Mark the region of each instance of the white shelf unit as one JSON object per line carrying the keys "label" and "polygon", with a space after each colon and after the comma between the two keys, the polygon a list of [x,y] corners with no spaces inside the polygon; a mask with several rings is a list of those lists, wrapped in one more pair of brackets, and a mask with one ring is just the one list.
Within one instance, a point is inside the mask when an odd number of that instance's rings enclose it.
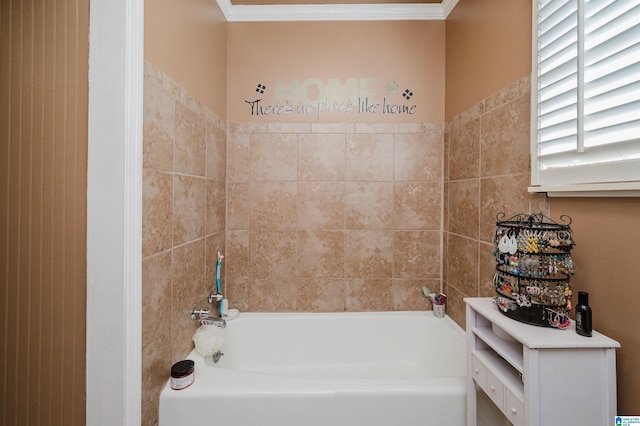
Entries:
{"label": "white shelf unit", "polygon": [[605,426],[611,425],[616,414],[616,370],[615,349],[621,346],[618,342],[594,331],[592,338],[576,334],[574,322],[565,330],[531,325],[519,322],[503,315],[494,304],[492,298],[465,298],[466,308],[467,352],[467,426],[477,426],[477,393],[481,388],[514,426],[578,425]]}

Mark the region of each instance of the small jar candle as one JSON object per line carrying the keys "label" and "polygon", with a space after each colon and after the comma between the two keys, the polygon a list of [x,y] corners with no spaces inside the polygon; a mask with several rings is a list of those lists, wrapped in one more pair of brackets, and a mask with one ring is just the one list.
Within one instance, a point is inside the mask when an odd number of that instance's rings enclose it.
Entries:
{"label": "small jar candle", "polygon": [[172,389],[179,390],[186,388],[192,384],[194,380],[194,361],[190,360],[183,360],[174,364],[171,369],[171,374],[170,385]]}

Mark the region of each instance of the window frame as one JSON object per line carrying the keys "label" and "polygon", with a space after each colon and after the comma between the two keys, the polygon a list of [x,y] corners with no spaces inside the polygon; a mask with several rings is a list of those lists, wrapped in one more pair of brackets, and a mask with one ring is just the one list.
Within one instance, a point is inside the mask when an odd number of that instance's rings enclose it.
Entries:
{"label": "window frame", "polygon": [[[595,196],[616,197],[640,197],[640,160],[632,160],[628,162],[606,163],[580,167],[579,174],[583,175],[587,173],[591,176],[597,175],[608,176],[615,168],[616,174],[621,170],[625,170],[632,176],[633,180],[613,182],[608,179],[597,180],[587,183],[577,182],[569,176],[572,176],[571,168],[567,167],[543,171],[544,179],[540,179],[540,166],[538,156],[539,147],[538,138],[538,20],[538,12],[540,0],[532,0],[532,72],[531,76],[530,163],[531,180],[528,192],[546,192],[549,197],[591,197]],[[582,73],[583,58],[584,52],[580,50],[583,40],[579,40],[578,73]],[[583,89],[579,79],[577,109],[581,113]],[[584,14],[579,4],[578,20],[582,20],[578,24],[581,28],[584,24]],[[582,118],[579,113],[578,126],[582,126]],[[576,0],[580,5],[585,0]]]}

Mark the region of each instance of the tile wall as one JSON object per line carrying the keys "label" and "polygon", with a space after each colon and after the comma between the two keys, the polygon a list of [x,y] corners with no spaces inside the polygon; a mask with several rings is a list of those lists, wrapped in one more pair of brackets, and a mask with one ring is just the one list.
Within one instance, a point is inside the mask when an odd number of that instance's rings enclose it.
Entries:
{"label": "tile wall", "polygon": [[420,291],[423,284],[439,290],[441,279],[443,124],[328,124],[324,123],[258,124],[230,123],[228,127],[226,292],[232,306],[244,311],[353,311],[431,309]]}
{"label": "tile wall", "polygon": [[509,217],[519,213],[540,213],[549,214],[549,204],[545,194],[529,194],[527,188],[530,182],[529,150],[530,132],[530,77],[525,77],[473,106],[447,123],[445,135],[444,202],[444,258],[443,265],[444,289],[448,296],[448,313],[460,326],[465,327],[465,316],[464,297],[484,297],[494,295],[492,282],[495,265],[492,240],[497,214],[502,211]]}
{"label": "tile wall", "polygon": [[148,62],[145,66],[144,84],[143,229],[143,335],[142,339],[143,383],[143,425],[157,425],[159,393],[166,382],[171,364],[183,358],[193,347],[191,338],[198,324],[190,319],[191,306],[207,307],[206,298],[214,282],[216,251],[224,252],[225,238],[226,123],[207,109],[182,88]]}
{"label": "tile wall", "polygon": [[311,123],[225,123],[150,63],[145,64],[143,273],[143,423],[157,424],[158,396],[167,379],[168,368],[192,349],[191,337],[198,324],[188,319],[191,306],[208,306],[205,299],[213,283],[217,249],[225,254],[224,291],[232,306],[244,311],[333,311],[422,310],[431,308],[420,292],[424,284],[437,291],[442,287],[449,296],[448,314],[464,328],[464,296],[491,296],[494,264],[492,236],[496,213],[549,212],[546,196],[529,194],[529,79],[525,77],[445,123],[411,124]]}

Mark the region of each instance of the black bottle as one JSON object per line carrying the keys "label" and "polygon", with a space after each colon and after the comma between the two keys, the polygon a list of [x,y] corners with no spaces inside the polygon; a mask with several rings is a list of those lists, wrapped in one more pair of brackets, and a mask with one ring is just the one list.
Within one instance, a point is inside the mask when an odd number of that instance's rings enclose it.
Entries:
{"label": "black bottle", "polygon": [[576,332],[582,336],[591,337],[592,335],[592,313],[591,309],[588,305],[588,292],[578,292],[578,304],[575,308],[576,328]]}

